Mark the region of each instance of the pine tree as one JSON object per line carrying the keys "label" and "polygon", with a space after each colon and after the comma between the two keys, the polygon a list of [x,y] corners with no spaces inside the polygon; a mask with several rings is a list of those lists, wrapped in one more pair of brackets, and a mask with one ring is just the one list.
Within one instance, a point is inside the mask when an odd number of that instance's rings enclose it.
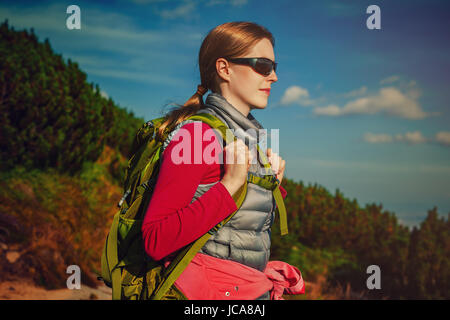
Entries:
{"label": "pine tree", "polygon": [[80,171],[84,163],[97,161],[106,143],[126,156],[135,134],[144,121],[126,110],[115,105],[113,101],[100,96],[99,87],[87,82],[87,75],[79,69],[78,64],[68,59],[67,64],[61,55],[54,53],[48,39],[40,43],[33,31],[16,31],[5,21],[0,27],[0,111],[0,170],[9,170],[16,166],[41,169],[54,168],[62,173],[73,174]]}

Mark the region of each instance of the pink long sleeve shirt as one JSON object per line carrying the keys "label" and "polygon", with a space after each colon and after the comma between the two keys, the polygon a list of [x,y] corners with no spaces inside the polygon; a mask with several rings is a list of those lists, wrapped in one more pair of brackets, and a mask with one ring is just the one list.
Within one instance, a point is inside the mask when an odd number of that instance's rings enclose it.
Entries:
{"label": "pink long sleeve shirt", "polygon": [[[204,138],[205,131],[212,129],[208,124],[201,122],[201,135],[198,124],[192,123],[185,124],[179,132],[175,135],[162,154],[162,161],[157,182],[143,221],[142,229],[145,251],[153,260],[160,260],[202,236],[218,223],[237,210],[236,204],[228,191],[220,181],[225,173],[223,167],[219,161],[219,156],[222,151],[222,146],[213,134],[210,141]],[[218,182],[193,202],[191,201],[199,184],[208,184]],[[202,159],[205,151],[213,156],[215,161],[207,163],[202,160],[200,164],[193,161]],[[191,159],[190,163],[177,163],[181,155]],[[284,199],[286,196],[286,191],[280,185],[280,190]],[[180,152],[182,145],[191,147]],[[190,155],[184,155],[183,151],[190,151]],[[211,153],[211,147],[216,151]]]}

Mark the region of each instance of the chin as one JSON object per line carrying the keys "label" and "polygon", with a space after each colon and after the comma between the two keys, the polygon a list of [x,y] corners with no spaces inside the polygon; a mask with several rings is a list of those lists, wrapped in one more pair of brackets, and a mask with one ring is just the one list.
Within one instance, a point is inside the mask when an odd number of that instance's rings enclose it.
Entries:
{"label": "chin", "polygon": [[264,99],[264,101],[255,101],[254,108],[257,109],[262,109],[266,108],[268,103],[267,99]]}
{"label": "chin", "polygon": [[252,105],[251,110],[260,109],[265,109],[267,105],[268,104],[263,105],[257,104],[259,105]]}

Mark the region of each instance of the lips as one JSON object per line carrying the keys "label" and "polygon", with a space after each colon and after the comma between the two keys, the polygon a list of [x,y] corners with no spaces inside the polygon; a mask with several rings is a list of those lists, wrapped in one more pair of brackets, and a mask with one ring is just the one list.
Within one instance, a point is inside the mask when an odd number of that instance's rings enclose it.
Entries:
{"label": "lips", "polygon": [[268,96],[269,94],[270,96],[270,89],[259,89],[262,91],[266,92]]}

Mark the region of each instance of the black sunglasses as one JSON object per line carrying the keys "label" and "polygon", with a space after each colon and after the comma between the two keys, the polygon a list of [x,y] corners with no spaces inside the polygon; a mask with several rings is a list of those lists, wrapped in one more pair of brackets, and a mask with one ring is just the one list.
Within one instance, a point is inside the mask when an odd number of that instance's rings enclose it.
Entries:
{"label": "black sunglasses", "polygon": [[267,58],[230,58],[229,61],[237,64],[248,65],[252,67],[256,72],[264,76],[269,76],[273,69],[276,73],[277,63]]}

